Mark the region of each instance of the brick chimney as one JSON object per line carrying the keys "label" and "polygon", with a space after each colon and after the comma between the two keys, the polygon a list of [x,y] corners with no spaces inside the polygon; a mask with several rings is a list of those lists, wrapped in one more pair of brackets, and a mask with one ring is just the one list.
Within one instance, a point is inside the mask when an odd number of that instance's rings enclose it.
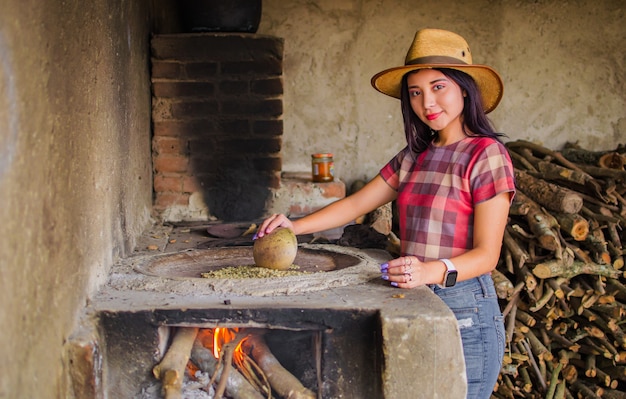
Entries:
{"label": "brick chimney", "polygon": [[203,220],[213,217],[226,221],[251,220],[262,216],[272,192],[281,186],[281,149],[283,129],[282,81],[283,39],[264,35],[240,33],[193,33],[154,36],[151,41],[153,108],[152,112],[153,126],[154,207],[164,221]]}

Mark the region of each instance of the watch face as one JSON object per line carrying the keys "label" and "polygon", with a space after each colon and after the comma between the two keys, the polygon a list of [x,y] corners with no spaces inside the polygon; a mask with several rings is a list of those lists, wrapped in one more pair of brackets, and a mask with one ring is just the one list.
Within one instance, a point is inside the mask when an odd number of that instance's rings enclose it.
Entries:
{"label": "watch face", "polygon": [[457,276],[457,271],[449,271],[446,276],[446,279],[444,285],[446,287],[451,287],[455,285],[456,284]]}

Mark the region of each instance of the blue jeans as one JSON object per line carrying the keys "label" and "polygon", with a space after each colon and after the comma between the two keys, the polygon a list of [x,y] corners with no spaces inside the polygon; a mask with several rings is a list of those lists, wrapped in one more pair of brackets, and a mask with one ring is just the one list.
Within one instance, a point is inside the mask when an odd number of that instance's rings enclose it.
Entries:
{"label": "blue jeans", "polygon": [[454,287],[444,288],[435,285],[430,287],[452,310],[457,320],[460,331],[466,366],[468,388],[467,399],[489,399],[501,370],[505,344],[505,332],[502,314],[498,302],[493,281],[489,273],[479,277],[457,283]]}

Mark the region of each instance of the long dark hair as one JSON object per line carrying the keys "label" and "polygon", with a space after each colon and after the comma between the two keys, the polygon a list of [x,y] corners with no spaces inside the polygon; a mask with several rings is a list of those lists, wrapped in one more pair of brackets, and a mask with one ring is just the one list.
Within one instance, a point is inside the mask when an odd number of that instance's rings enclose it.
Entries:
{"label": "long dark hair", "polygon": [[[499,138],[506,135],[496,132],[491,122],[486,116],[482,102],[480,93],[474,79],[465,73],[454,69],[440,68],[434,68],[458,84],[461,89],[467,95],[464,98],[464,107],[462,112],[463,130],[466,136],[482,136],[491,137],[500,140]],[[437,136],[437,132],[430,129],[425,123],[420,120],[411,107],[408,90],[407,80],[409,75],[417,72],[417,70],[406,74],[402,77],[401,98],[401,106],[404,123],[406,140],[409,147],[413,154],[417,154],[423,152]]]}

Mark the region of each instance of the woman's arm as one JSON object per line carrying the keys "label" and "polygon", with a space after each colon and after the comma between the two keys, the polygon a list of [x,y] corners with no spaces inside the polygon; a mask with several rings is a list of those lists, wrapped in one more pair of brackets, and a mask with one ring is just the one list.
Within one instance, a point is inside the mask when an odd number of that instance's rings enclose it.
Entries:
{"label": "woman's arm", "polygon": [[296,235],[313,233],[326,230],[344,225],[354,220],[358,217],[364,215],[385,204],[395,199],[397,194],[383,179],[380,175],[378,175],[357,192],[349,196],[335,202],[319,210],[295,221],[290,221],[285,215],[279,214],[273,215],[265,220],[260,227],[257,233],[258,238],[268,234],[278,227],[287,227],[292,229]]}

